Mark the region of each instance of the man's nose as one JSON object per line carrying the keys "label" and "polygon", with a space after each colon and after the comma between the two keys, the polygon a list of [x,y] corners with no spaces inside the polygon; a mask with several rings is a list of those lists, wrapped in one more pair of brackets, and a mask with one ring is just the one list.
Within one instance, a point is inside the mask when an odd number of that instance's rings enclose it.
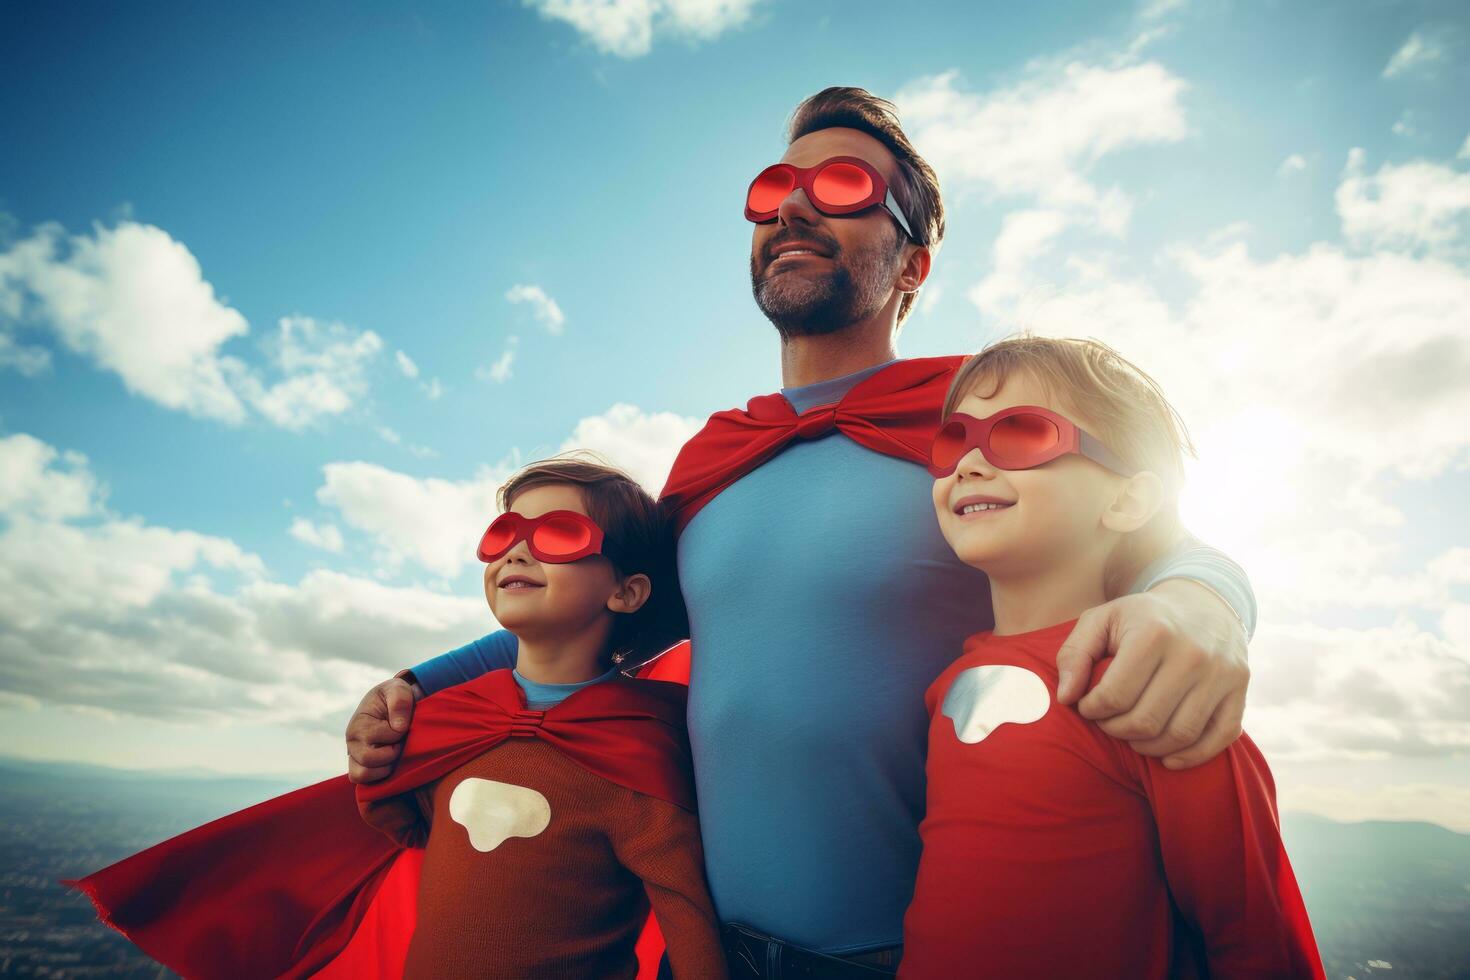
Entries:
{"label": "man's nose", "polygon": [[515,543],[504,559],[507,563],[528,564],[534,559],[529,550],[528,539],[521,539]]}
{"label": "man's nose", "polygon": [[798,220],[807,224],[816,224],[819,219],[819,214],[811,203],[803,188],[797,186],[781,203],[777,209],[777,213],[780,223],[789,225]]}

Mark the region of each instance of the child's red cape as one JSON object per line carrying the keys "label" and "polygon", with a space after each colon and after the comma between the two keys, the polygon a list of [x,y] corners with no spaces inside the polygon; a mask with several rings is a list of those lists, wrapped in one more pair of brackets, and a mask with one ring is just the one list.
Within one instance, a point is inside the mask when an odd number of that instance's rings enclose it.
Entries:
{"label": "child's red cape", "polygon": [[436,780],[510,737],[541,738],[585,770],[636,791],[692,810],[693,795],[684,725],[686,690],[677,683],[617,678],[584,688],[546,712],[527,711],[510,670],[500,670],[435,695],[418,706],[407,743],[393,775],[384,782],[356,788],[342,775],[201,826],[71,884],[89,894],[103,919],[160,962],[188,977],[344,976],[349,977],[400,976],[414,922],[414,900],[422,852],[402,848],[360,818],[358,804],[395,796]]}

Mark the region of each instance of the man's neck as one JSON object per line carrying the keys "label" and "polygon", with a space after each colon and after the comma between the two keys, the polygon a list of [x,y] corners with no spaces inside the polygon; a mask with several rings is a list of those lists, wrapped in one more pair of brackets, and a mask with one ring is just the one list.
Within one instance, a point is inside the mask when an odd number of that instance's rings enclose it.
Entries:
{"label": "man's neck", "polygon": [[829,334],[785,337],[782,342],[782,388],[802,387],[855,373],[897,358],[894,321],[891,314],[885,319],[877,319],[855,323]]}
{"label": "man's neck", "polygon": [[1068,566],[1015,575],[992,573],[990,577],[991,595],[996,635],[1012,635],[1031,632],[1078,618],[1085,611],[1107,601],[1103,583],[1103,562],[1098,559],[1061,563]]}

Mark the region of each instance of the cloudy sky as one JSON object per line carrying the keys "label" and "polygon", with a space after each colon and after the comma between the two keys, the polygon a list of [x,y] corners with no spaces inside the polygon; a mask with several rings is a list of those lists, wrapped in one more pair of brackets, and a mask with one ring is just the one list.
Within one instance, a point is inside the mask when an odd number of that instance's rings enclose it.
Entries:
{"label": "cloudy sky", "polygon": [[824,0],[529,0],[366,9],[342,3],[267,6],[10,4],[0,7],[0,732],[7,753],[114,765],[316,775],[341,768],[340,728],[360,693],[388,673],[494,628],[478,589],[473,543],[494,510],[493,489],[519,462],[575,445],[597,448],[657,488],[677,448],[707,414],[779,387],[776,338],[749,298],[744,185],[783,151],[782,124],[799,99],[829,84],[859,84],[897,101],[912,140],[940,172],[950,233],[901,343],[909,356],[969,351],[1017,329],[1107,339],[1157,375],[1190,423],[1201,451],[1185,508],[1191,528],[1247,565],[1262,604],[1247,725],[1273,758],[1284,805],[1337,817],[1424,818],[1470,832],[1470,130],[1470,12],[1458,3],[1155,1],[1139,6],[933,4],[897,23],[894,5]]}

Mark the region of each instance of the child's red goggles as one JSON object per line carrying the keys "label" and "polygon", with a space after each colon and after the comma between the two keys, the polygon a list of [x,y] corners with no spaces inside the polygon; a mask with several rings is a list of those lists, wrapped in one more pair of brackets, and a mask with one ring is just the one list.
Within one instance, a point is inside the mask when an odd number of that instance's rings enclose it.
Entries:
{"label": "child's red goggles", "polygon": [[1137,473],[1095,438],[1064,417],[1046,408],[1035,406],[1013,406],[980,420],[962,413],[952,414],[938,432],[931,449],[929,471],[937,478],[948,476],[971,450],[979,448],[987,461],[997,468],[1008,470],[1022,470],[1036,467],[1067,454],[1082,455],[1123,476],[1131,476]]}
{"label": "child's red goggles", "polygon": [[757,224],[775,220],[781,203],[799,186],[813,205],[821,213],[834,216],[848,215],[879,204],[891,214],[911,240],[917,241],[882,175],[869,163],[859,158],[842,156],[830,158],[812,167],[800,168],[783,162],[767,167],[752,182],[747,193],[744,217]]}
{"label": "child's red goggles", "polygon": [[502,559],[520,540],[526,540],[531,554],[540,561],[550,563],[569,563],[601,552],[604,535],[602,529],[587,516],[571,511],[561,510],[547,513],[535,518],[526,518],[515,512],[504,512],[492,522],[482,536],[477,551],[478,560],[488,563]]}

